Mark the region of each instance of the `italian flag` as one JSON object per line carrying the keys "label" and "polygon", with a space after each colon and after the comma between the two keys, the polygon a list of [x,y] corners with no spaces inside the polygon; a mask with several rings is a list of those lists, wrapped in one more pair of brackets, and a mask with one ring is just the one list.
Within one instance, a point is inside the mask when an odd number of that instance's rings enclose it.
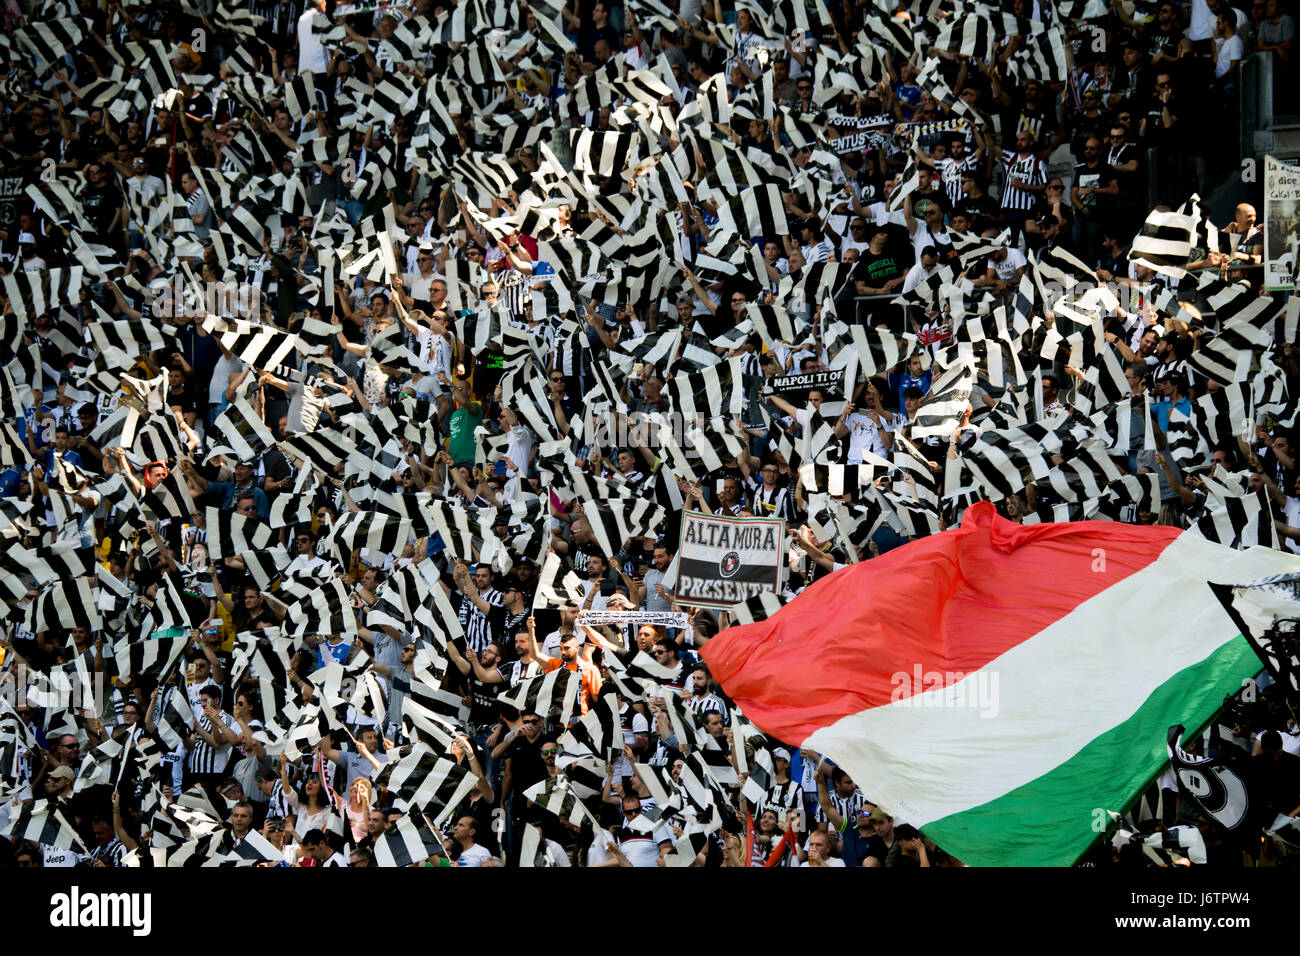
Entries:
{"label": "italian flag", "polygon": [[1090,522],[1018,525],[1001,518],[987,501],[968,508],[960,528],[928,537],[826,576],[766,621],[727,629],[705,645],[702,655],[726,692],[763,732],[824,754],[847,772],[868,797],[898,819],[918,826],[941,847],[969,865],[1057,866],[1074,864],[1108,822],[1105,811],[1122,809],[1158,774],[1166,760],[1166,731],[1171,725],[1204,726],[1228,696],[1262,668],[1207,583],[1240,584],[1300,568],[1300,558],[1270,549],[1233,550],[1177,529]]}

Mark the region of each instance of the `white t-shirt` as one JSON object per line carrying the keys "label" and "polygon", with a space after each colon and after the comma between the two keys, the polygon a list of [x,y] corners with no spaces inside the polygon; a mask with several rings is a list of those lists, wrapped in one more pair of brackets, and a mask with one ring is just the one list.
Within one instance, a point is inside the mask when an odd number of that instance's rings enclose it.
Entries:
{"label": "white t-shirt", "polygon": [[[666,824],[659,824],[652,833],[642,834],[624,830],[624,836],[619,841],[620,849],[633,867],[654,867],[658,866],[659,846],[662,842],[672,842],[672,833]],[[595,840],[592,846],[593,852],[602,841]]]}
{"label": "white t-shirt", "polygon": [[[1286,523],[1292,527],[1300,527],[1300,498],[1287,496],[1283,510]],[[1300,553],[1300,542],[1287,538],[1282,539],[1286,548],[1293,553]]]}
{"label": "white t-shirt", "polygon": [[1231,38],[1216,41],[1216,62],[1215,73],[1216,79],[1220,78],[1228,72],[1234,60],[1242,60],[1244,53],[1244,44],[1239,34],[1234,34]]}
{"label": "white t-shirt", "polygon": [[415,300],[429,301],[431,285],[438,277],[436,271],[431,271],[427,276],[423,276],[418,272],[408,272],[404,277],[404,284],[408,295]]}
{"label": "white t-shirt", "polygon": [[239,358],[220,355],[214,366],[209,387],[208,401],[209,405],[220,405],[224,399],[224,394],[229,382],[229,376],[242,371],[244,364]]}
{"label": "white t-shirt", "polygon": [[823,238],[814,244],[801,246],[801,252],[807,264],[826,261],[834,251],[834,247],[827,238]]}
{"label": "white t-shirt", "polygon": [[[562,637],[561,631],[557,630],[547,635],[540,648],[546,656],[557,657],[559,653],[559,649]],[[580,647],[586,643],[585,632],[579,629],[575,629],[574,634]],[[596,600],[600,600],[599,594]]]}
{"label": "white t-shirt", "polygon": [[451,348],[445,337],[437,335],[430,329],[421,327],[417,336],[418,348],[418,357],[427,374],[438,386],[438,390],[432,394],[441,394],[442,388],[436,376],[440,372],[450,379],[452,353]]}
{"label": "white t-shirt", "polygon": [[908,271],[900,293],[906,293],[911,291],[917,287],[920,283],[934,274],[937,269],[937,265],[933,268],[926,270],[919,261]]}
{"label": "white t-shirt", "polygon": [[493,855],[485,848],[481,845],[475,844],[475,845],[463,850],[460,855],[457,861],[458,865],[464,867],[481,867],[485,860],[492,858]]}
{"label": "white t-shirt", "polygon": [[312,27],[317,12],[314,6],[310,4],[298,19],[297,29],[299,49],[299,72],[325,73],[328,65],[325,47],[315,38]]}
{"label": "white t-shirt", "polygon": [[1006,258],[1001,262],[992,261],[992,264],[998,277],[1001,281],[1008,282],[1015,278],[1017,271],[1026,266],[1027,261],[1023,253],[1015,247],[1008,247]]}
{"label": "white t-shirt", "polygon": [[[829,867],[844,867],[845,865],[843,860],[835,857],[830,857],[822,864]],[[808,860],[800,864],[801,867],[810,867],[812,864]]]}
{"label": "white t-shirt", "polygon": [[508,441],[506,455],[518,469],[507,469],[508,482],[507,480],[506,496],[512,500],[518,496],[522,477],[527,476],[530,459],[535,441],[533,433],[523,425],[515,425],[508,433]]}
{"label": "white t-shirt", "polygon": [[625,745],[634,747],[636,734],[648,734],[650,730],[648,721],[644,714],[638,712],[634,712],[630,722],[630,729],[623,729],[623,733]]}
{"label": "white t-shirt", "polygon": [[1207,0],[1192,0],[1190,23],[1187,30],[1187,37],[1194,42],[1208,39],[1213,36],[1214,19]]}
{"label": "white t-shirt", "polygon": [[866,450],[884,458],[888,453],[880,433],[881,429],[877,422],[866,415],[855,411],[844,420],[850,431],[850,441],[848,459],[850,463],[861,463],[864,459],[863,454]]}

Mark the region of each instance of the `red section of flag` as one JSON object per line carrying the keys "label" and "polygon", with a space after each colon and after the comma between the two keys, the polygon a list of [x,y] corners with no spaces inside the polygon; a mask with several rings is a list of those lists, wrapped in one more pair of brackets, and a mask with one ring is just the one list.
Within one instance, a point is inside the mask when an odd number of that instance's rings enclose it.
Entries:
{"label": "red section of flag", "polygon": [[796,853],[796,846],[795,831],[791,828],[787,828],[783,834],[781,839],[773,848],[764,864],[764,868],[771,868],[779,865],[786,852]]}
{"label": "red section of flag", "polygon": [[1179,529],[1098,521],[1018,525],[999,516],[991,504],[983,501],[967,509],[961,528],[921,539],[821,579],[767,620],[725,630],[702,648],[703,658],[726,692],[758,727],[786,742],[800,744],[816,730],[849,715],[949,683],[952,675],[973,673],[1119,581],[1151,564],[1179,534]]}

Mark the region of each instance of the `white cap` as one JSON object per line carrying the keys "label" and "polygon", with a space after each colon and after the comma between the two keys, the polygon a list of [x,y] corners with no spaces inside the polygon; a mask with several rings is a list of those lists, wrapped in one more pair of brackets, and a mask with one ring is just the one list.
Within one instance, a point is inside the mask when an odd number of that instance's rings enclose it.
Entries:
{"label": "white cap", "polygon": [[36,240],[33,234],[29,232],[20,232],[18,239],[18,243],[29,243],[34,244]]}

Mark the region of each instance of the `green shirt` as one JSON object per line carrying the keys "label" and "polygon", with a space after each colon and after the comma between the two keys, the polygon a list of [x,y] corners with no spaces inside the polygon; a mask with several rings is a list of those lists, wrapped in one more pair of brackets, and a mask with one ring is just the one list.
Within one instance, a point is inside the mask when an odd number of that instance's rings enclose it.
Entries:
{"label": "green shirt", "polygon": [[467,406],[459,406],[449,417],[449,435],[448,450],[454,462],[471,462],[475,460],[476,448],[474,433],[483,420],[482,406],[478,403],[472,403]]}

